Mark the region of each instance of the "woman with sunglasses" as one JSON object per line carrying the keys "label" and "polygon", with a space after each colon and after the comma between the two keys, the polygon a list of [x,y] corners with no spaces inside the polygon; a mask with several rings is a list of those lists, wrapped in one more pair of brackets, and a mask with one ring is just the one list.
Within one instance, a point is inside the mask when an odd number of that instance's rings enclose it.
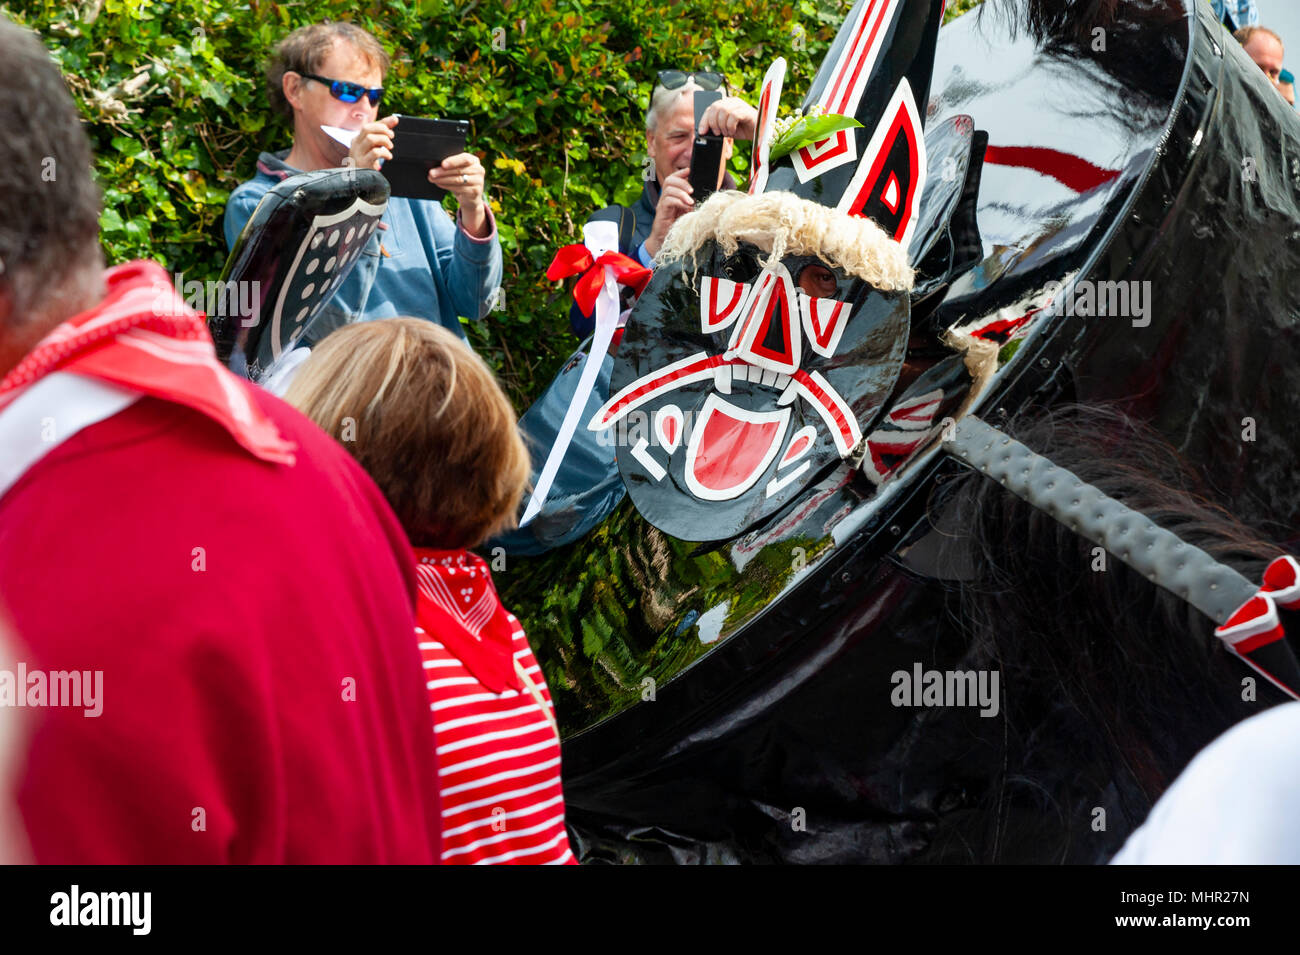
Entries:
{"label": "woman with sunglasses", "polygon": [[[697,132],[726,137],[719,172],[718,189],[735,189],[737,184],[726,170],[735,138],[753,139],[758,110],[736,97],[728,95],[724,77],[717,72],[665,70],[659,72],[646,115],[647,163],[643,173],[643,189],[639,200],[630,207],[612,206],[592,216],[619,222],[620,251],[650,267],[673,222],[695,207],[689,177],[696,131],[693,94],[697,91],[721,90],[725,96],[705,110]],[[594,315],[585,315],[575,303],[570,310],[571,325],[581,339],[594,330]],[[623,306],[628,307],[635,296],[628,289]]]}
{"label": "woman with sunglasses", "polygon": [[[459,207],[454,224],[438,202],[391,197],[380,227],[309,333],[316,340],[345,323],[410,314],[437,322],[465,340],[459,316],[476,320],[486,316],[502,277],[502,257],[493,216],[484,198],[485,170],[476,155],[465,153],[448,158],[430,173],[429,180],[453,194]],[[263,195],[277,183],[299,172],[353,165],[373,169],[390,157],[397,116],[378,117],[389,58],[374,36],[347,22],[308,25],[293,32],[276,46],[266,73],[271,107],[292,120],[294,132],[292,149],[259,155],[256,176],[233,191],[225,213],[225,238],[231,248]],[[359,131],[349,150],[321,128],[334,127]]]}

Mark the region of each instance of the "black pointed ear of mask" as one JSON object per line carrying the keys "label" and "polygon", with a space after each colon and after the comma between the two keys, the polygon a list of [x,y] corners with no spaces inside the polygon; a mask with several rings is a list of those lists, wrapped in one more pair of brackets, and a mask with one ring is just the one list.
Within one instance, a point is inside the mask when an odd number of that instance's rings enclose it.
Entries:
{"label": "black pointed ear of mask", "polygon": [[915,229],[919,200],[926,177],[922,117],[927,103],[944,0],[858,0],[843,24],[806,97],[803,110],[819,105],[825,113],[851,116],[863,126],[836,132],[821,142],[804,146],[774,161],[765,191],[787,191],[827,206],[874,219],[894,238],[906,245]]}
{"label": "black pointed ear of mask", "polygon": [[988,133],[974,129],[969,117],[956,115],[933,129],[926,136],[928,163],[926,189],[922,197],[918,229],[909,248],[909,261],[916,267],[916,282],[912,292],[913,329],[937,334],[941,329],[928,325],[927,320],[953,283],[982,260],[984,253],[976,215],[980,182]]}

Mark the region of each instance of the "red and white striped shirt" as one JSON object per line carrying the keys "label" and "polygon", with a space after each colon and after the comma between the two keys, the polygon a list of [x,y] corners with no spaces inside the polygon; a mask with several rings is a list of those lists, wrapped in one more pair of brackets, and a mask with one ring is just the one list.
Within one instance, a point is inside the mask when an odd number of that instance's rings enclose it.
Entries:
{"label": "red and white striped shirt", "polygon": [[[567,841],[560,769],[560,744],[550,693],[519,621],[498,602],[486,563],[470,552],[417,549],[417,579],[422,613],[417,631],[436,734],[443,830],[443,864],[577,864]],[[441,627],[431,624],[431,605],[454,619]],[[496,652],[496,669],[485,670],[482,652]],[[476,643],[467,646],[465,633],[454,628],[458,622]],[[484,684],[484,678],[500,687],[499,691]],[[494,617],[499,627],[484,625]]]}

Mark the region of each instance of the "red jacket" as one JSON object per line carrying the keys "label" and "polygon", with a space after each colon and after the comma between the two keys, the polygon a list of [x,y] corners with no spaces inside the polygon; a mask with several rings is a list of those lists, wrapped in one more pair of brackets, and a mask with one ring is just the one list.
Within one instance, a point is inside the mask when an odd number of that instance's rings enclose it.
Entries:
{"label": "red jacket", "polygon": [[402,531],[374,483],[335,442],[287,405],[244,382],[253,399],[298,448],[294,466],[266,463],[246,454],[216,422],[180,405],[148,397],[69,438],[35,464],[0,500],[0,602],[8,606],[28,670],[102,670],[102,715],[88,718],[79,707],[28,709],[34,726],[18,800],[36,860],[42,863],[426,863],[440,858],[437,768],[418,651],[414,643],[412,555]]}

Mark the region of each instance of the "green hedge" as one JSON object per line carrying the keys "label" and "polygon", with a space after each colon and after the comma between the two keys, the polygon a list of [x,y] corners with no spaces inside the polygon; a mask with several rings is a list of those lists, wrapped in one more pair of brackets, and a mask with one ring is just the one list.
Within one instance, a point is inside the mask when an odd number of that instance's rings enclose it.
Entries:
{"label": "green hedge", "polygon": [[[192,279],[216,278],[226,258],[220,223],[229,191],[252,175],[259,150],[287,148],[290,128],[269,114],[261,73],[269,48],[295,26],[328,18],[352,21],[376,34],[395,58],[383,111],[469,119],[472,148],[485,160],[506,262],[505,310],[470,328],[471,340],[499,373],[518,406],[530,401],[576,344],[568,328],[566,291],[541,276],[556,247],[578,239],[582,222],[595,208],[636,198],[645,154],[643,111],[656,70],[668,67],[717,68],[751,100],[764,70],[777,55],[790,61],[783,104],[791,109],[801,98],[852,0],[712,0],[706,3],[663,0],[468,0],[229,2],[206,0],[83,0],[79,3],[2,3],[9,17],[36,30],[61,65],[88,124],[104,195],[103,242],[109,262],[147,256]],[[740,149],[731,166],[742,177],[749,150]],[[978,0],[957,0],[948,13],[952,17]]]}

